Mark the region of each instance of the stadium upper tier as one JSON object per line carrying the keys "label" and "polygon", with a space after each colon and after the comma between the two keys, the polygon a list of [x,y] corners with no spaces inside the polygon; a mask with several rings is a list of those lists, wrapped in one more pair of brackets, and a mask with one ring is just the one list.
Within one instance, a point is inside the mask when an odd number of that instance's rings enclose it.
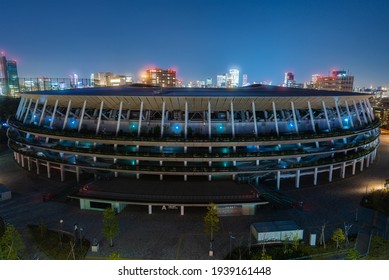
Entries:
{"label": "stadium upper tier", "polygon": [[46,166],[49,177],[51,169],[59,170],[63,181],[66,172],[75,173],[77,177],[84,172],[116,176],[127,174],[139,179],[143,174],[156,175],[162,180],[165,175],[182,176],[185,181],[191,176],[206,176],[211,181],[214,176],[247,182],[253,179],[258,183],[266,177],[276,179],[276,187],[280,189],[280,179],[295,177],[298,188],[301,175],[312,175],[316,185],[318,173],[328,172],[330,182],[334,170],[339,169],[343,178],[348,167],[355,173],[357,162],[362,170],[365,162],[367,166],[374,160],[379,142],[379,121],[374,115],[369,101],[370,95],[357,93],[309,90],[257,85],[249,87],[230,89],[198,88],[165,88],[136,86],[132,87],[92,88],[22,93],[20,103],[14,118],[10,119],[9,142],[17,161],[23,165],[27,157],[28,169]]}

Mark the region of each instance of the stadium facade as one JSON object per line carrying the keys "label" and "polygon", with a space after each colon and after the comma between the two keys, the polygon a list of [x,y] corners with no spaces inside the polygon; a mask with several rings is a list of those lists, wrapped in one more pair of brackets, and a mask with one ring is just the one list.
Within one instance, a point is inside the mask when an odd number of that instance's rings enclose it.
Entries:
{"label": "stadium facade", "polygon": [[[23,93],[16,115],[9,120],[9,145],[18,164],[39,174],[45,172],[49,178],[54,171],[64,181],[67,174],[74,174],[78,182],[82,173],[93,173],[97,177],[130,177],[141,180],[145,177],[152,177],[157,181],[163,181],[169,178],[181,178],[182,182],[201,177],[206,181],[223,180],[256,184],[267,178],[273,178],[275,191],[280,189],[284,178],[294,178],[296,188],[300,188],[300,178],[307,176],[312,179],[312,185],[317,184],[319,174],[328,174],[328,181],[332,182],[334,174],[344,179],[346,171],[354,175],[357,169],[361,171],[372,163],[375,158],[379,143],[380,123],[373,113],[368,94],[312,90],[257,85],[233,89],[207,88],[166,88],[139,86],[112,88],[89,88],[58,91],[46,91]],[[81,203],[83,208],[92,208],[89,199]],[[233,202],[243,204],[248,201],[242,198]],[[159,203],[169,203],[160,197]],[[147,195],[142,202],[148,202]],[[249,202],[256,202],[253,196]]]}

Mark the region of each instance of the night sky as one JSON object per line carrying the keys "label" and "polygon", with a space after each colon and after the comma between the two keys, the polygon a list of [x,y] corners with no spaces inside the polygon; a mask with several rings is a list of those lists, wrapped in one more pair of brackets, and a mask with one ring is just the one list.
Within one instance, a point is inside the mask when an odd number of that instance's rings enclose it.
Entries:
{"label": "night sky", "polygon": [[309,81],[313,73],[326,74],[333,68],[348,70],[354,75],[356,86],[372,86],[389,85],[389,0],[293,0],[289,1],[273,0],[201,0],[195,1],[173,0],[151,0],[67,1],[42,0],[36,1],[2,0],[0,6],[0,50],[4,50],[8,59],[17,59],[19,77],[67,77],[74,72],[80,77],[89,78],[90,73],[102,71],[138,76],[147,66],[157,66],[163,68],[175,68],[178,72],[178,77],[186,83],[192,80],[204,80],[210,76],[216,83],[216,75],[224,73],[233,67],[238,67],[242,73],[247,73],[249,82],[271,80],[276,84],[282,83],[284,72],[293,71],[297,82]]}

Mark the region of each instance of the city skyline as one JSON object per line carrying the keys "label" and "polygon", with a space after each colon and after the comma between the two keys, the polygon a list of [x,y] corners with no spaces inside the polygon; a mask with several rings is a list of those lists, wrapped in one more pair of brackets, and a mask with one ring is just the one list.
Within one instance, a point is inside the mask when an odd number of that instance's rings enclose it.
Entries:
{"label": "city skyline", "polygon": [[150,67],[171,68],[177,70],[177,78],[185,81],[204,80],[210,77],[215,81],[218,74],[224,74],[231,68],[238,68],[241,74],[247,74],[249,82],[270,80],[275,84],[282,84],[284,72],[293,72],[297,82],[309,81],[314,73],[326,75],[333,69],[348,70],[355,78],[355,86],[384,86],[389,84],[389,76],[386,70],[389,60],[384,51],[389,39],[383,36],[385,27],[389,25],[389,20],[384,14],[389,11],[388,3],[379,0],[367,3],[351,1],[260,1],[245,1],[237,3],[230,1],[200,1],[194,3],[174,1],[169,2],[153,1],[146,3],[139,1],[114,1],[108,6],[102,1],[69,2],[59,8],[48,1],[41,1],[26,9],[27,1],[16,1],[3,5],[3,40],[0,49],[5,51],[7,58],[17,60],[19,77],[65,77],[75,73],[84,78],[95,72],[108,71],[120,74],[131,74],[138,79],[141,72]]}

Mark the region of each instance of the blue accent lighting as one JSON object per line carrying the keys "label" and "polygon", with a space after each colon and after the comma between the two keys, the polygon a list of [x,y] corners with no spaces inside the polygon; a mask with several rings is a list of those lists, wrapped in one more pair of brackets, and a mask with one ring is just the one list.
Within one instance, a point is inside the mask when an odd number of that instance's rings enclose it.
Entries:
{"label": "blue accent lighting", "polygon": [[181,125],[179,124],[174,124],[173,129],[175,134],[177,134],[181,132]]}
{"label": "blue accent lighting", "polygon": [[224,126],[223,124],[218,124],[217,127],[217,132],[220,133],[224,132],[225,127]]}
{"label": "blue accent lighting", "polygon": [[292,122],[290,122],[289,125],[290,128],[294,128],[294,123]]}

